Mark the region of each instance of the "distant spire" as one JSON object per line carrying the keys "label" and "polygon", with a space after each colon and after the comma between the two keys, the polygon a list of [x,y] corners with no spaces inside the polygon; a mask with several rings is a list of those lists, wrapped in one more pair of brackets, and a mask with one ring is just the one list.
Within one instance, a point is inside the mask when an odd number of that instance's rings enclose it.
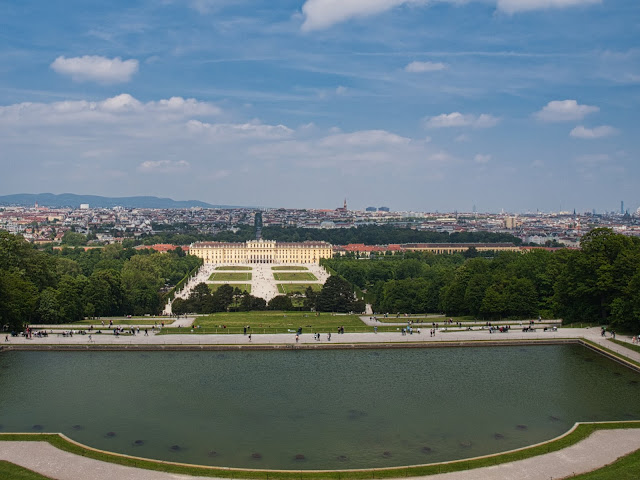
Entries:
{"label": "distant spire", "polygon": [[347,211],[347,200],[345,196],[343,207],[345,211],[346,209]]}

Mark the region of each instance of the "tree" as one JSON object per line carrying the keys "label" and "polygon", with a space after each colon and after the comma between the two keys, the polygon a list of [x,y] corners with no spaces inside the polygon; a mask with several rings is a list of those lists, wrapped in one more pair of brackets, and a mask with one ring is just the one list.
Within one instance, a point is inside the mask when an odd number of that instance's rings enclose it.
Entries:
{"label": "tree", "polygon": [[64,275],[59,283],[57,290],[57,300],[60,306],[60,322],[75,322],[81,320],[84,315],[84,311],[83,292],[87,283],[87,279],[82,275],[75,277]]}
{"label": "tree", "polygon": [[355,306],[354,304],[356,300],[351,284],[342,278],[337,276],[330,276],[323,286],[318,296],[317,303],[317,309],[320,311],[346,312],[353,311]]}
{"label": "tree", "polygon": [[18,272],[0,271],[0,327],[6,325],[13,331],[22,331],[24,324],[32,321],[32,313],[37,305],[38,295],[35,285]]}
{"label": "tree", "polygon": [[[560,256],[558,274],[555,280],[553,306],[556,314],[561,315],[566,322],[582,321],[606,323],[617,298],[623,297],[631,279],[640,268],[640,239],[615,234],[611,229],[599,228],[591,231],[581,239],[581,251],[572,251]],[[619,300],[616,304],[616,319],[621,313],[621,305]]]}
{"label": "tree", "polygon": [[303,301],[303,306],[305,309],[312,310],[316,308],[318,293],[309,285],[305,290],[305,297]]}
{"label": "tree", "polygon": [[37,310],[37,314],[41,323],[46,324],[57,324],[60,320],[60,305],[57,296],[57,291],[50,286],[40,293],[39,302]]}
{"label": "tree", "polygon": [[85,235],[68,230],[64,234],[61,240],[61,244],[66,245],[73,246],[77,246],[86,245],[87,241],[87,237]]}
{"label": "tree", "polygon": [[285,295],[279,295],[272,298],[268,303],[268,307],[270,310],[274,310],[287,311],[292,310],[293,306],[291,300],[291,298]]}
{"label": "tree", "polygon": [[135,315],[141,315],[147,313],[155,314],[159,313],[161,304],[159,292],[161,287],[165,284],[160,267],[156,262],[153,255],[136,255],[124,264],[121,275],[122,287],[124,292],[125,304],[125,308],[131,313]]}

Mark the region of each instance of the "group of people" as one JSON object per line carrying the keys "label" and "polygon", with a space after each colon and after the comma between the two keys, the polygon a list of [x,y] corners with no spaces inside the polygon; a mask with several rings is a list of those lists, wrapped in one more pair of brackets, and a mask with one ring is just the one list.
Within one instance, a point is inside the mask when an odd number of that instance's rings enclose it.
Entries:
{"label": "group of people", "polygon": [[[314,340],[319,341],[321,340],[321,334],[319,333],[314,333]],[[331,339],[331,335],[330,331],[327,335],[327,340],[330,341]]]}
{"label": "group of people", "polygon": [[[601,335],[602,337],[606,337],[606,327],[602,326],[604,327],[601,327]],[[616,338],[616,335],[615,331],[611,330],[610,332],[610,336],[614,339]]]}
{"label": "group of people", "polygon": [[[406,328],[402,328],[402,335],[406,335],[408,334],[412,335],[413,333],[413,327],[410,325],[409,324]],[[416,328],[416,333],[420,334],[420,328]],[[377,334],[377,329],[375,331]]]}

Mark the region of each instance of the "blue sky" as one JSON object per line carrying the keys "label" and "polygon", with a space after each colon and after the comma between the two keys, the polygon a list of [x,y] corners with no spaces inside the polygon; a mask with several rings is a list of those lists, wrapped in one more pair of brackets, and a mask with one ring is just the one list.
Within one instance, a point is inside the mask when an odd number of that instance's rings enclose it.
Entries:
{"label": "blue sky", "polygon": [[394,210],[441,211],[500,211],[617,210],[622,199],[630,210],[639,206],[640,166],[640,2],[633,0],[172,0],[139,2],[28,1],[0,2],[0,193],[71,192],[112,196],[154,195],[224,204],[334,209],[346,197],[351,208],[387,205]]}

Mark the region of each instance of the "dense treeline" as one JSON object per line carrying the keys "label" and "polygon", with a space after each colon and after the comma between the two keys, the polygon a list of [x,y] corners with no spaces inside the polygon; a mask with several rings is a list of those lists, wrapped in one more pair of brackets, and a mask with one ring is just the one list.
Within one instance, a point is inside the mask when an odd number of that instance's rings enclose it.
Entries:
{"label": "dense treeline", "polygon": [[403,257],[379,257],[373,260],[342,258],[325,260],[324,263],[346,279],[367,292],[377,312],[443,312],[449,315],[470,315],[478,318],[491,319],[504,317],[523,318],[541,316],[563,318],[565,322],[582,322],[611,323],[621,328],[640,331],[640,239],[617,234],[608,229],[595,229],[583,237],[580,250],[561,250],[553,253],[545,250],[534,250],[526,253],[500,252],[492,258],[466,258],[462,255],[407,254]]}
{"label": "dense treeline", "polygon": [[87,317],[130,314],[135,315],[159,313],[162,307],[162,292],[174,285],[202,261],[198,258],[185,255],[181,249],[163,255],[146,249],[138,251],[118,245],[109,245],[101,249],[65,248],[58,250],[48,249],[44,251],[37,251],[21,237],[0,231],[0,326],[7,326],[12,329],[20,329],[24,323],[53,323],[72,322]]}
{"label": "dense treeline", "polygon": [[484,232],[456,232],[451,234],[444,232],[420,231],[407,228],[398,228],[391,226],[366,225],[355,228],[319,229],[300,228],[266,227],[261,230],[265,239],[281,241],[302,241],[309,240],[318,241],[323,240],[335,245],[343,245],[353,243],[361,243],[373,245],[408,243],[483,243],[510,242],[518,245],[522,243],[520,239],[509,234]]}
{"label": "dense treeline", "polygon": [[[362,243],[372,245],[380,245],[404,243],[485,243],[508,242],[518,245],[522,243],[520,239],[506,233],[474,232],[456,232],[451,234],[444,232],[428,232],[390,226],[367,225],[353,228],[321,229],[271,226],[263,227],[262,234],[263,239],[292,242],[309,241],[326,241],[334,245],[343,245],[353,243]],[[148,245],[156,243],[172,243],[178,245],[183,245],[198,241],[218,241],[243,242],[255,238],[255,230],[252,226],[242,225],[236,231],[226,230],[215,235],[205,234],[194,234],[160,233],[152,236],[144,237],[136,242]]]}

